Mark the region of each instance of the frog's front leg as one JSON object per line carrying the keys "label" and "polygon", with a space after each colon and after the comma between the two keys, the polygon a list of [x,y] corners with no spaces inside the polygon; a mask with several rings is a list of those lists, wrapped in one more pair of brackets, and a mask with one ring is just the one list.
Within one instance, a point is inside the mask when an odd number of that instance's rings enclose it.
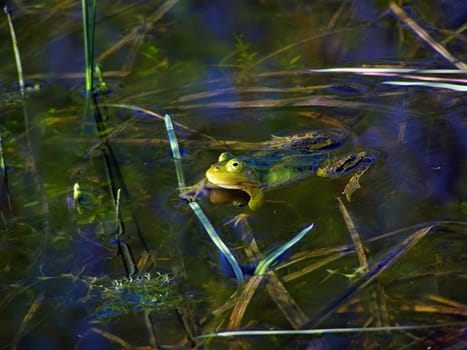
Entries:
{"label": "frog's front leg", "polygon": [[339,159],[329,166],[321,167],[317,170],[317,175],[324,177],[333,177],[342,176],[350,173],[354,173],[346,185],[343,192],[345,195],[348,201],[350,201],[352,195],[356,190],[360,188],[359,180],[371,166],[375,161],[375,156],[367,152],[364,151],[357,154],[350,154]]}
{"label": "frog's front leg", "polygon": [[251,210],[255,210],[257,209],[262,205],[264,196],[263,192],[263,188],[259,187],[253,187],[255,188],[245,189],[245,193],[246,191],[250,197],[248,204],[248,205]]}
{"label": "frog's front leg", "polygon": [[194,201],[201,196],[206,195],[208,191],[212,186],[213,185],[209,183],[206,178],[205,178],[200,181],[194,185],[183,188],[180,190],[182,191],[179,196],[181,198],[190,201]]}

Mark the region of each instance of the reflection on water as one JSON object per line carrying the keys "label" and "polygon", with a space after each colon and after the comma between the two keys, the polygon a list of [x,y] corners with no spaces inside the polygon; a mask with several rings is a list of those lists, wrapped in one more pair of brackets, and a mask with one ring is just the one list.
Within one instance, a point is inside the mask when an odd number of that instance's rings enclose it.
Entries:
{"label": "reflection on water", "polygon": [[[235,3],[198,1],[187,3],[168,0],[162,3],[98,2],[95,51],[104,69],[104,78],[112,93],[100,96],[90,114],[85,109],[81,8],[64,0],[47,6],[13,3],[12,12],[26,82],[41,82],[27,91],[25,100],[18,92],[15,60],[9,39],[1,41],[0,94],[1,177],[0,182],[1,315],[0,344],[3,348],[31,349],[165,347],[191,348],[202,343],[196,336],[226,329],[308,329],[331,305],[337,305],[319,327],[350,327],[443,324],[466,320],[465,262],[467,146],[464,93],[432,87],[400,87],[380,84],[391,76],[310,71],[317,68],[402,66],[424,69],[454,67],[411,32],[389,11],[387,2],[315,2],[239,1]],[[350,135],[342,151],[374,150],[377,162],[360,181],[361,187],[345,205],[350,215],[346,217],[336,201],[348,179],[309,178],[268,192],[267,201],[244,222],[236,226],[224,223],[244,211],[249,198],[245,193],[215,190],[199,201],[219,234],[243,266],[252,266],[313,221],[318,226],[275,265],[275,274],[251,277],[241,289],[225,272],[221,258],[184,201],[179,199],[175,172],[162,121],[156,118],[169,112],[183,151],[183,166],[188,183],[197,183],[222,151],[245,154],[272,136],[315,130],[341,129]],[[459,325],[449,327],[371,334],[294,337],[235,337],[228,341],[232,348],[305,348],[310,345],[325,348],[398,348],[405,346],[445,348],[460,341]],[[467,8],[462,2],[438,3],[403,9],[456,57],[461,55],[464,43],[456,36]],[[462,74],[436,75],[440,79],[466,85]],[[224,349],[227,343],[221,337],[203,345]],[[105,120],[100,137],[96,135],[95,115]],[[114,242],[124,242],[132,251],[124,254]],[[0,36],[10,38],[7,25],[0,27]],[[74,184],[80,184],[81,193],[73,195]],[[435,74],[409,73],[426,79]],[[373,275],[364,272],[366,263]]]}

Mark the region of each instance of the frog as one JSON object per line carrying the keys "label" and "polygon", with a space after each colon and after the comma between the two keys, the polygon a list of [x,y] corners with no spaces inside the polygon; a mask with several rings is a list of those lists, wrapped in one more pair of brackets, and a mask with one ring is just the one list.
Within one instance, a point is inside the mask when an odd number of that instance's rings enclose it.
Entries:
{"label": "frog", "polygon": [[219,156],[217,162],[213,163],[205,172],[205,179],[199,184],[190,189],[196,188],[195,198],[200,188],[220,188],[230,190],[239,190],[248,194],[249,198],[247,205],[252,210],[258,209],[264,201],[264,192],[285,185],[299,181],[313,175],[321,177],[338,177],[353,174],[342,192],[349,202],[353,193],[360,188],[359,180],[375,162],[375,155],[370,152],[364,151],[335,156],[332,151],[341,146],[347,137],[345,133],[335,132],[310,131],[287,136],[273,136],[271,140],[262,144],[263,149],[245,154],[236,156],[230,152],[222,152]]}

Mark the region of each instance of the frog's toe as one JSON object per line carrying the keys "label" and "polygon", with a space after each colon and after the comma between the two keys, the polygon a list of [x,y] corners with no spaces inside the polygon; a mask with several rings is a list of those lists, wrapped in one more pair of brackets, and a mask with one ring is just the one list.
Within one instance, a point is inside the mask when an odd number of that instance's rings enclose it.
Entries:
{"label": "frog's toe", "polygon": [[344,189],[343,193],[346,197],[347,201],[350,201],[351,199],[352,194],[356,191],[361,187],[359,183],[359,177],[353,176],[346,185]]}
{"label": "frog's toe", "polygon": [[197,199],[201,196],[202,196],[202,191],[195,189],[193,189],[185,188],[183,192],[179,194],[179,198],[186,200],[189,202],[195,201]]}
{"label": "frog's toe", "polygon": [[229,220],[225,223],[225,225],[232,224],[236,227],[238,225],[242,223],[246,223],[248,218],[251,215],[248,213],[242,213],[235,216],[235,217]]}

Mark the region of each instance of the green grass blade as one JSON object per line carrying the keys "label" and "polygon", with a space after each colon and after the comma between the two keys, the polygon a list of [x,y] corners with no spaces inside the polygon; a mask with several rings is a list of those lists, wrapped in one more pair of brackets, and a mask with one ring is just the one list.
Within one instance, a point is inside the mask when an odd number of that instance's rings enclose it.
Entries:
{"label": "green grass blade", "polygon": [[405,331],[427,329],[436,329],[450,327],[465,327],[467,324],[466,322],[455,322],[451,323],[403,326],[374,327],[356,328],[339,328],[317,329],[296,330],[292,329],[288,330],[267,330],[225,331],[206,334],[196,337],[196,339],[202,339],[216,337],[247,336],[267,336],[290,335],[312,335],[335,334],[344,334],[353,333],[358,334],[363,333],[386,332]]}
{"label": "green grass blade", "polygon": [[[89,59],[91,63],[91,80],[93,79],[93,75],[95,71],[94,51],[95,41],[95,30],[96,18],[97,0],[93,0],[91,10],[92,10],[91,19],[88,23],[88,24],[90,28],[89,32],[90,38],[89,36],[90,48],[89,52],[90,56]],[[93,81],[91,81],[91,85],[93,85]]]}
{"label": "green grass blade", "polygon": [[94,64],[93,60],[94,52],[93,54],[94,40],[94,26],[95,14],[95,0],[93,3],[93,17],[90,19],[89,15],[88,2],[87,0],[81,0],[82,9],[83,25],[84,46],[85,56],[85,83],[86,91],[88,94],[92,92],[93,86],[93,80]]}
{"label": "green grass blade", "polygon": [[5,178],[7,177],[6,164],[3,149],[3,139],[0,133],[0,176]]}
{"label": "green grass blade", "polygon": [[451,69],[429,69],[407,68],[403,68],[399,66],[392,67],[369,68],[353,67],[340,67],[321,69],[310,69],[306,72],[313,73],[343,73],[366,74],[376,75],[381,74],[406,74],[410,73],[425,74],[463,74],[467,73],[467,70]]}
{"label": "green grass blade", "polygon": [[18,77],[18,81],[20,89],[21,94],[24,98],[25,92],[25,87],[24,78],[21,59],[18,45],[16,35],[13,24],[8,7],[4,6],[4,11],[7,17],[7,21],[9,26],[10,36],[11,34],[12,45],[14,53],[16,64]]}
{"label": "green grass blade", "polygon": [[[216,232],[213,226],[198,204],[195,202],[190,202],[189,205],[216,246],[224,255],[231,266],[238,281],[242,281],[244,278],[243,273],[238,263],[233,255]],[[178,184],[180,190],[186,187],[185,183],[185,179],[181,162],[181,154],[171,118],[167,113],[164,118],[164,119],[169,141],[175,165]]]}
{"label": "green grass blade", "polygon": [[261,275],[266,273],[271,264],[273,264],[275,260],[303,238],[314,226],[314,224],[311,224],[306,227],[290,240],[267,256],[259,263],[255,270],[255,275]]}
{"label": "green grass blade", "polygon": [[213,226],[198,204],[199,203],[193,202],[188,203],[198,218],[211,239],[219,250],[222,252],[231,266],[238,281],[243,281],[244,277],[243,273],[239,265],[234,256],[227,247],[216,232]]}
{"label": "green grass blade", "polygon": [[116,239],[120,239],[119,238],[123,233],[123,228],[121,218],[120,205],[121,191],[120,187],[117,191],[116,195],[115,204],[115,223],[116,227],[115,231]]}
{"label": "green grass blade", "polygon": [[421,86],[433,88],[437,88],[446,89],[463,92],[467,92],[467,85],[455,84],[444,83],[426,82],[404,81],[385,81],[381,83],[384,84],[388,85],[405,86]]}
{"label": "green grass blade", "polygon": [[186,187],[186,183],[181,162],[181,154],[179,148],[178,142],[176,137],[173,124],[170,115],[166,114],[164,119],[166,128],[171,149],[175,164],[176,172],[177,179],[179,188],[181,190]]}

